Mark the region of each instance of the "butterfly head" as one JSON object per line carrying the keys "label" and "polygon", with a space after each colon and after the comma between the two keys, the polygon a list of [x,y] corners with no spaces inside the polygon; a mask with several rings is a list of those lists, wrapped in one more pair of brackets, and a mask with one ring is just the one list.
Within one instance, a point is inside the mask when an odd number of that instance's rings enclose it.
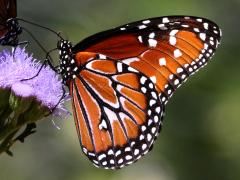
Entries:
{"label": "butterfly head", "polygon": [[74,54],[72,52],[72,44],[70,41],[61,39],[61,40],[58,41],[57,47],[59,51],[60,67],[60,74],[62,75],[63,81],[64,84],[68,84],[68,82],[72,79],[76,78],[77,75],[79,71],[79,69],[76,62],[74,58]]}
{"label": "butterfly head", "polygon": [[72,47],[72,43],[71,42],[67,40],[62,39],[58,41],[57,46],[58,49],[64,51],[70,52]]}

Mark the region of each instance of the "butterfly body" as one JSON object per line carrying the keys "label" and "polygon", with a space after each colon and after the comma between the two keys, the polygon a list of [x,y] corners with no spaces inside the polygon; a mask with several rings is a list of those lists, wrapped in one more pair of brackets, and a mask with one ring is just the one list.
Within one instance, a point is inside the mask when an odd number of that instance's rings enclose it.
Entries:
{"label": "butterfly body", "polygon": [[117,169],[133,163],[150,151],[162,127],[165,105],[173,94],[175,90],[193,74],[206,64],[213,54],[220,40],[221,32],[216,24],[204,18],[180,16],[167,16],[139,21],[105,31],[89,37],[74,46],[70,42],[63,39],[59,41],[58,46],[60,57],[60,70],[64,82],[69,88],[70,93],[73,99],[72,101],[75,123],[83,152],[93,162],[95,166],[110,169]]}

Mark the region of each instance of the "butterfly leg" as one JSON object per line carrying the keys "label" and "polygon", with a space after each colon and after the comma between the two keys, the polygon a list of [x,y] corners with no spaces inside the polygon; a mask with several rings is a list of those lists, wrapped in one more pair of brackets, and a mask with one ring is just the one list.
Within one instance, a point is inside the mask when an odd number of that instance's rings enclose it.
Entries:
{"label": "butterfly leg", "polygon": [[52,61],[52,59],[50,55],[51,52],[55,50],[54,48],[52,51],[51,49],[48,53],[47,51],[46,57],[43,63],[36,74],[32,77],[31,78],[23,79],[20,81],[24,81],[33,79],[38,76],[44,66],[45,67],[47,65],[49,65],[51,69],[55,71],[57,74],[57,70],[54,66],[51,61]]}
{"label": "butterfly leg", "polygon": [[[24,41],[20,42],[17,42],[17,43],[12,46],[14,46],[13,53],[13,57],[15,60],[15,54],[17,46],[22,45],[24,45],[24,48],[26,48],[30,42],[28,41]],[[14,41],[15,41],[15,40],[14,39]]]}

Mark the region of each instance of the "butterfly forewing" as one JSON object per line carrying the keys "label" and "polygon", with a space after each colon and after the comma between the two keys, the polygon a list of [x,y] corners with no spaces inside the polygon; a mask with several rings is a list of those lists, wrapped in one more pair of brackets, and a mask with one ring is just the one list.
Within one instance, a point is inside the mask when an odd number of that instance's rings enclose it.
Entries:
{"label": "butterfly forewing", "polygon": [[100,53],[119,61],[119,60],[145,74],[149,78],[156,82],[156,87],[161,96],[163,102],[166,103],[168,99],[179,85],[186,80],[188,76],[192,74],[205,64],[212,56],[220,41],[221,32],[216,24],[206,19],[194,17],[176,16],[169,16],[144,20],[132,23],[99,33],[88,38],[76,45],[73,49],[74,52],[82,51]]}
{"label": "butterfly forewing", "polygon": [[75,117],[75,121],[81,144],[83,151],[94,164],[101,167],[114,169],[119,168],[132,163],[148,152],[152,145],[156,136],[160,130],[163,113],[163,106],[159,98],[153,82],[147,76],[133,68],[123,63],[107,57],[101,60],[101,56],[92,53],[94,58],[87,62],[79,74],[70,84],[70,91],[73,98],[73,104]]}

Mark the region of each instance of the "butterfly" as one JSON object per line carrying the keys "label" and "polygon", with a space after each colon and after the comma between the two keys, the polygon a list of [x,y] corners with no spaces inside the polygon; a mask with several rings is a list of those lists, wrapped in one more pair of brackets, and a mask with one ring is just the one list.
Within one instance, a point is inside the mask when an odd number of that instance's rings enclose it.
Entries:
{"label": "butterfly", "polygon": [[17,7],[16,0],[0,0],[0,45],[5,45],[16,46],[18,43],[18,35],[22,33],[22,29],[18,22],[17,17],[16,19],[17,13]]}
{"label": "butterfly", "polygon": [[204,18],[188,16],[167,16],[142,20],[124,25],[119,27],[98,33],[85,39],[74,46],[70,41],[64,39],[60,39],[57,46],[60,54],[60,71],[64,83],[68,86],[72,101],[73,111],[77,132],[83,152],[95,166],[107,169],[119,169],[136,161],[151,150],[154,143],[162,127],[165,107],[169,99],[178,87],[208,62],[213,55],[220,42],[221,35],[221,31],[217,25],[213,22]]}

